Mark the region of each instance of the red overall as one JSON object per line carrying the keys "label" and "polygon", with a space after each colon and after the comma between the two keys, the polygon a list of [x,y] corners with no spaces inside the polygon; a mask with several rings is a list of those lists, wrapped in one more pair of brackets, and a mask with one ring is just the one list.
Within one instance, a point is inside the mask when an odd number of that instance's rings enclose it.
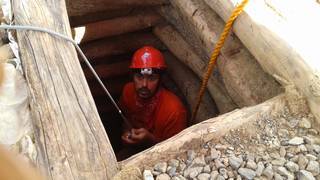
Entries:
{"label": "red overall", "polygon": [[169,91],[161,87],[157,92],[151,99],[145,100],[138,97],[135,90],[134,84],[132,82],[125,85],[122,95],[120,99],[120,105],[128,119],[135,128],[144,128],[154,135],[157,142],[159,142],[171,137],[178,133],[186,127],[186,116],[187,114],[185,109],[178,97]]}

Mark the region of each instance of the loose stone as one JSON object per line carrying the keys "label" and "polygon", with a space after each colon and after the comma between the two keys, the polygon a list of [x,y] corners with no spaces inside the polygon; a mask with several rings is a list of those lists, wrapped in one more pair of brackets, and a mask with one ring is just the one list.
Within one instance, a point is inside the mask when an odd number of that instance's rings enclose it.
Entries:
{"label": "loose stone", "polygon": [[299,157],[298,162],[299,168],[300,170],[304,170],[306,167],[308,163],[308,159],[304,156],[300,154]]}
{"label": "loose stone", "polygon": [[167,169],[167,163],[165,162],[159,162],[161,163],[157,163],[154,167],[154,170],[162,173],[165,173]]}
{"label": "loose stone", "polygon": [[225,180],[225,178],[223,176],[219,175],[218,175],[216,179],[217,180]]}
{"label": "loose stone", "polygon": [[172,159],[170,161],[169,159],[168,165],[174,167],[178,167],[180,162],[178,161],[180,160]]}
{"label": "loose stone", "polygon": [[209,175],[211,174],[206,173],[202,173],[197,176],[198,180],[209,180],[211,176]]}
{"label": "loose stone", "polygon": [[214,160],[220,158],[221,154],[221,152],[216,150],[217,149],[212,148],[211,151],[210,155],[211,153],[211,159]]}
{"label": "loose stone", "polygon": [[285,179],[292,180],[294,179],[294,176],[290,173],[289,173],[285,167],[278,167],[277,172],[278,173],[283,176],[287,178]]}
{"label": "loose stone", "polygon": [[307,167],[306,170],[310,172],[315,176],[316,176],[320,173],[320,169],[319,164],[317,161],[313,161],[313,160],[309,162]]}
{"label": "loose stone", "polygon": [[280,175],[276,173],[274,175],[274,180],[284,180],[284,178]]}
{"label": "loose stone", "polygon": [[311,123],[308,119],[304,118],[302,118],[302,119],[299,123],[299,127],[302,128],[310,129],[311,127]]}
{"label": "loose stone", "polygon": [[279,158],[271,161],[272,165],[279,166],[283,166],[285,164],[286,160],[283,158]]}
{"label": "loose stone", "polygon": [[196,153],[192,150],[188,150],[187,153],[187,158],[190,162],[191,161],[196,157]]}
{"label": "loose stone", "polygon": [[238,158],[238,157],[233,156],[229,158],[229,163],[231,167],[235,170],[237,170],[240,166],[243,161],[242,158]]}
{"label": "loose stone", "polygon": [[274,175],[273,168],[272,170],[272,165],[268,165],[270,166],[267,166],[264,170],[262,174],[266,176],[268,179],[272,179],[272,178]]}
{"label": "loose stone", "polygon": [[253,169],[251,170],[256,170],[257,166],[257,164],[252,160],[248,160],[247,165],[246,163],[246,168]]}
{"label": "loose stone", "polygon": [[304,170],[300,170],[297,174],[297,176],[298,180],[315,180],[315,179],[312,174],[313,173]]}
{"label": "loose stone", "polygon": [[239,174],[247,179],[249,179],[249,180],[254,178],[256,176],[255,171],[252,170],[247,168],[239,168],[238,172]]}
{"label": "loose stone", "polygon": [[280,147],[280,155],[281,157],[285,157],[286,153],[285,147],[281,146],[283,147]]}
{"label": "loose stone", "polygon": [[311,154],[304,155],[306,156],[306,157],[309,161],[313,161],[317,160],[317,157]]}
{"label": "loose stone", "polygon": [[295,172],[299,170],[299,165],[293,162],[290,161],[286,163],[285,166],[289,171],[294,173]]}
{"label": "loose stone", "polygon": [[227,171],[225,168],[220,168],[219,170],[219,174],[225,178],[227,179],[228,178]]}
{"label": "loose stone", "polygon": [[291,139],[290,139],[288,143],[290,144],[288,145],[297,145],[295,146],[303,144],[304,142],[303,138],[299,137],[295,137]]}
{"label": "loose stone", "polygon": [[219,172],[217,171],[212,171],[210,174],[211,177],[210,178],[214,180],[216,179],[219,174]]}
{"label": "loose stone", "polygon": [[154,180],[153,175],[151,171],[152,170],[144,170],[143,175],[143,180]]}
{"label": "loose stone", "polygon": [[172,177],[176,175],[176,167],[168,166],[167,170],[167,174]]}
{"label": "loose stone", "polygon": [[192,161],[191,166],[192,167],[201,166],[205,166],[206,164],[204,159],[204,155],[197,157]]}
{"label": "loose stone", "polygon": [[258,162],[256,172],[256,176],[261,176],[263,172],[264,168],[264,164],[262,162]]}
{"label": "loose stone", "polygon": [[156,180],[170,180],[171,179],[169,175],[163,173],[163,174],[158,175],[156,178]]}
{"label": "loose stone", "polygon": [[215,165],[217,169],[223,168],[226,166],[219,160],[217,159],[213,162],[215,162]]}
{"label": "loose stone", "polygon": [[210,173],[211,171],[211,169],[209,165],[206,165],[203,170],[204,173]]}

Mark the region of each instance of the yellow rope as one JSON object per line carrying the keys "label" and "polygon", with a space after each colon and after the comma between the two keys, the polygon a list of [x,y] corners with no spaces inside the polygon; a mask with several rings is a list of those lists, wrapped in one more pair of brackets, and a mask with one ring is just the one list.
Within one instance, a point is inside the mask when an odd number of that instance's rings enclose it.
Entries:
{"label": "yellow rope", "polygon": [[218,42],[216,43],[215,48],[211,56],[210,60],[208,64],[208,68],[202,80],[202,82],[199,93],[197,98],[196,105],[193,111],[192,116],[192,122],[193,122],[197,114],[200,104],[206,88],[207,86],[208,81],[213,70],[218,56],[223,45],[228,34],[229,33],[234,21],[242,11],[245,5],[247,4],[249,0],[244,0],[235,8],[226,24]]}

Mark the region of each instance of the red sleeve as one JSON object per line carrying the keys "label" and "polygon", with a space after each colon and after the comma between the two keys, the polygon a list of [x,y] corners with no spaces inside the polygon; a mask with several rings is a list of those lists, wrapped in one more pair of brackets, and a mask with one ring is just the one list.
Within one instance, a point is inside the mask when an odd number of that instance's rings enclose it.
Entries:
{"label": "red sleeve", "polygon": [[174,112],[170,115],[166,122],[162,133],[162,137],[155,137],[157,142],[159,142],[167,139],[177,134],[181,131],[186,128],[186,123],[187,115],[185,110],[180,110]]}

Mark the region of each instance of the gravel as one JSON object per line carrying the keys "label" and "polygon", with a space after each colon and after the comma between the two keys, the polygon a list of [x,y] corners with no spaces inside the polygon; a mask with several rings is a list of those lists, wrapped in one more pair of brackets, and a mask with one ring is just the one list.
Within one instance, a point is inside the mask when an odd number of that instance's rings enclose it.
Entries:
{"label": "gravel", "polygon": [[276,179],[285,179],[312,180],[320,177],[320,140],[319,133],[313,125],[314,120],[311,115],[305,115],[301,117],[291,117],[287,112],[274,118],[264,117],[257,119],[254,125],[257,129],[256,133],[249,134],[247,127],[230,130],[231,131],[217,142],[212,141],[206,142],[201,149],[191,149],[176,155],[177,157],[166,162],[160,162],[154,165],[153,168],[145,169],[149,175],[149,180],[151,175],[155,179],[164,180],[169,179],[174,180],[195,179],[200,180],[235,179],[259,179],[263,180]]}

